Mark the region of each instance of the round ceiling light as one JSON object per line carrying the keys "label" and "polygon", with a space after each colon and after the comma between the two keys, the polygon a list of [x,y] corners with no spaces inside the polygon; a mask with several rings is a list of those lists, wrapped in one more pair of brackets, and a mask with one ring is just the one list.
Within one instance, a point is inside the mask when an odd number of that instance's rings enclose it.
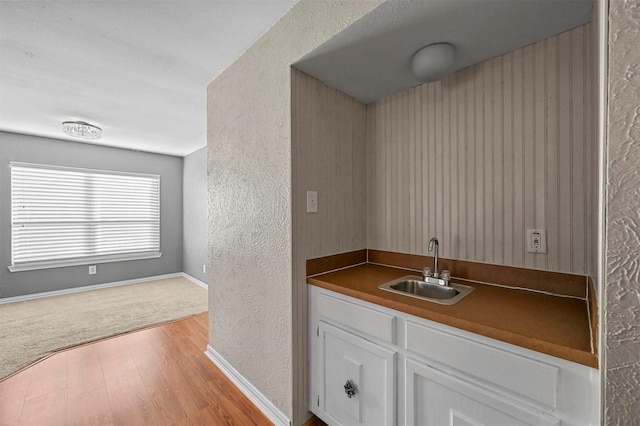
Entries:
{"label": "round ceiling light", "polygon": [[85,139],[97,139],[101,138],[102,134],[102,129],[96,126],[80,121],[67,121],[62,123],[63,131],[70,136]]}
{"label": "round ceiling light", "polygon": [[438,43],[424,47],[416,52],[412,58],[411,63],[413,75],[419,80],[423,82],[430,82],[436,80],[452,71],[455,65],[456,49],[452,44],[446,43]]}

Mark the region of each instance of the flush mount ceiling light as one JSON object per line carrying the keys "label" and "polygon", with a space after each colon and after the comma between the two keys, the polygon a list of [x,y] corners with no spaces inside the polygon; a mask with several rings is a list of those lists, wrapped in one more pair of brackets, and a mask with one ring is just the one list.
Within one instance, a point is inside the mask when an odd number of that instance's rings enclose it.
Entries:
{"label": "flush mount ceiling light", "polygon": [[73,137],[87,139],[99,139],[102,134],[102,129],[96,126],[80,121],[67,121],[62,123],[63,131],[67,134]]}
{"label": "flush mount ceiling light", "polygon": [[456,49],[452,44],[446,43],[438,43],[424,47],[416,52],[412,57],[411,64],[413,75],[419,80],[423,82],[430,82],[436,80],[452,71],[455,65]]}

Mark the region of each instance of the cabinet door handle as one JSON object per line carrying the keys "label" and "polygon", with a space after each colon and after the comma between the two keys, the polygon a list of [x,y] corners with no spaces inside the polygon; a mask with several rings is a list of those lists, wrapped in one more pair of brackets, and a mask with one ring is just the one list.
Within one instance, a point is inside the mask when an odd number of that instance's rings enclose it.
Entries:
{"label": "cabinet door handle", "polygon": [[354,383],[350,380],[349,380],[345,383],[344,387],[345,393],[346,393],[348,398],[352,398],[353,396],[357,394],[357,389]]}

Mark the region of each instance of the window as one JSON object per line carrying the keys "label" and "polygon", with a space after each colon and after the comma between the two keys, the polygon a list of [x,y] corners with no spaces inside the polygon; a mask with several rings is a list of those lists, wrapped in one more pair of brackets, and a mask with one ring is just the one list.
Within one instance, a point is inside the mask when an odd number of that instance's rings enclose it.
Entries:
{"label": "window", "polygon": [[9,268],[11,272],[66,266],[160,257],[159,187],[161,182],[159,176],[11,162],[11,188],[12,264]]}

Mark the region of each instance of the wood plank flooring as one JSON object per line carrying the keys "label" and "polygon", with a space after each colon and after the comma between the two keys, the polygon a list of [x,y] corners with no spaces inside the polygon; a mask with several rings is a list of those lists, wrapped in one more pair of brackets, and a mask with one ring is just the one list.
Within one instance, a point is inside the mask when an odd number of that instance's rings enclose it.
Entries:
{"label": "wood plank flooring", "polygon": [[243,395],[204,354],[207,343],[207,313],[197,316],[60,352],[1,382],[0,387],[0,425],[250,425],[271,425],[270,421]]}
{"label": "wood plank flooring", "polygon": [[329,426],[325,423],[320,419],[314,415],[311,418],[305,422],[303,426]]}

